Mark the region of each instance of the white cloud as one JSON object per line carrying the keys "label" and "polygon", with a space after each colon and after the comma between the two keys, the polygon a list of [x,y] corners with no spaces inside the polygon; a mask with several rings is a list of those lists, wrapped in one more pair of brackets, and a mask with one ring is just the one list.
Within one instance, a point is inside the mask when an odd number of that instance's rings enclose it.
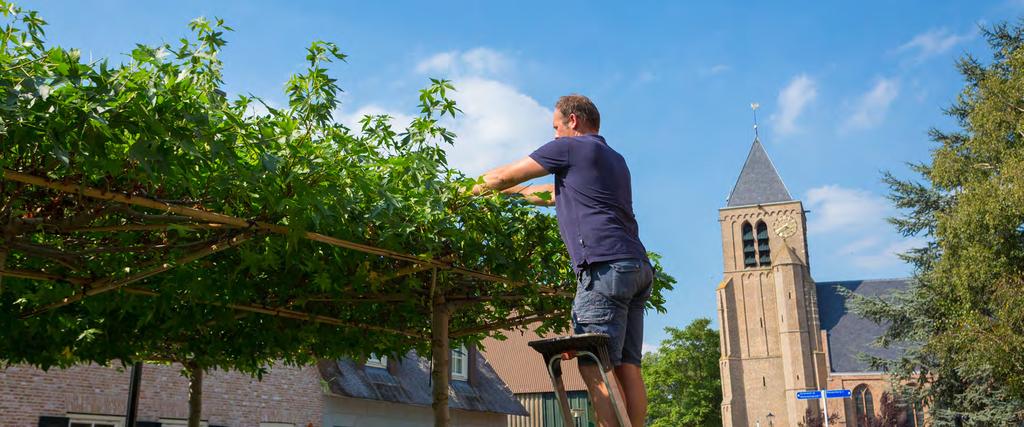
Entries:
{"label": "white cloud", "polygon": [[415,68],[418,73],[445,72],[450,71],[457,58],[457,52],[443,52],[434,55],[418,63]]}
{"label": "white cloud", "polygon": [[882,241],[880,237],[875,235],[870,235],[854,241],[844,246],[839,249],[839,254],[844,255],[851,255],[874,247],[880,244]]}
{"label": "white cloud", "polygon": [[775,123],[777,133],[784,135],[787,134],[792,134],[798,131],[799,127],[796,122],[800,115],[809,104],[817,98],[817,85],[815,81],[805,74],[801,74],[793,78],[787,86],[781,90],[778,96],[779,112],[771,115],[770,119]]}
{"label": "white cloud", "polygon": [[513,61],[500,52],[483,46],[464,51],[451,51],[436,54],[420,62],[415,69],[422,74],[439,73],[452,80],[456,90],[451,96],[462,111],[454,120],[445,123],[457,136],[454,146],[444,146],[448,153],[450,165],[463,171],[472,176],[481,174],[492,168],[528,155],[533,150],[553,137],[550,122],[553,111],[498,77],[514,67]]}
{"label": "white cloud", "polygon": [[810,233],[824,233],[839,230],[847,230],[856,231],[885,223],[885,218],[890,215],[890,207],[883,198],[867,191],[842,187],[837,185],[828,185],[810,189],[805,200],[812,213],[808,227]]}
{"label": "white cloud", "polygon": [[914,55],[914,60],[919,62],[931,57],[945,53],[955,46],[973,38],[975,33],[970,31],[963,34],[956,34],[944,28],[930,30],[916,35],[909,41],[905,43],[896,49],[897,52],[912,52]]}
{"label": "white cloud", "polygon": [[729,65],[725,64],[718,64],[713,66],[708,70],[712,74],[717,74],[722,73],[728,71],[729,71],[733,68]]}
{"label": "white cloud", "polygon": [[510,85],[499,81],[477,77],[470,77],[454,81],[457,90],[452,96],[463,113],[456,118],[450,129],[458,135],[454,146],[446,147],[451,165],[471,175],[479,175],[489,169],[528,155],[531,151],[552,138],[551,121],[552,111]]}
{"label": "white cloud", "polygon": [[657,79],[657,75],[651,71],[646,70],[639,73],[635,81],[642,84],[651,82]]}
{"label": "white cloud", "polygon": [[356,132],[360,130],[362,126],[359,122],[367,115],[375,116],[385,114],[391,117],[390,121],[393,128],[396,132],[400,132],[406,128],[413,121],[413,116],[382,107],[375,104],[370,104],[360,107],[356,111],[347,114],[340,112],[335,112],[335,119]]}
{"label": "white cloud", "polygon": [[[417,81],[425,75],[450,78],[456,90],[448,93],[462,112],[453,119],[445,119],[441,124],[457,134],[454,146],[442,145],[448,154],[449,165],[474,177],[490,169],[526,156],[533,150],[554,137],[551,128],[552,111],[500,77],[514,69],[514,62],[500,52],[484,47],[462,51],[450,51],[434,54],[416,64]],[[338,120],[354,129],[359,129],[358,120],[366,114],[388,114],[394,117],[395,127],[404,129],[414,116],[369,103],[350,114],[337,114]]]}
{"label": "white cloud", "polygon": [[899,82],[894,79],[880,79],[870,90],[859,98],[855,105],[852,113],[842,125],[840,130],[859,130],[872,128],[880,124],[885,118],[890,106],[899,94]]}
{"label": "white cloud", "polygon": [[904,263],[898,255],[912,248],[924,246],[925,240],[918,238],[904,238],[895,233],[886,219],[896,213],[895,209],[882,197],[866,190],[847,188],[836,185],[829,185],[808,190],[805,200],[810,211],[808,226],[810,235],[818,239],[824,250],[833,253],[837,259],[846,260],[861,273],[869,271],[891,271]]}
{"label": "white cloud", "polygon": [[478,47],[463,52],[453,51],[438,53],[418,63],[414,70],[421,74],[439,73],[449,78],[455,78],[467,76],[479,76],[486,75],[491,76],[502,73],[508,68],[510,63],[509,59],[499,52],[485,47]]}
{"label": "white cloud", "polygon": [[855,254],[850,258],[855,266],[865,269],[878,270],[895,266],[905,262],[899,256],[899,255],[913,248],[921,247],[925,246],[926,240],[917,238],[911,238],[891,242],[883,247],[875,246],[865,249],[864,253]]}
{"label": "white cloud", "polygon": [[642,354],[653,353],[657,351],[659,347],[650,344],[646,342],[642,343]]}

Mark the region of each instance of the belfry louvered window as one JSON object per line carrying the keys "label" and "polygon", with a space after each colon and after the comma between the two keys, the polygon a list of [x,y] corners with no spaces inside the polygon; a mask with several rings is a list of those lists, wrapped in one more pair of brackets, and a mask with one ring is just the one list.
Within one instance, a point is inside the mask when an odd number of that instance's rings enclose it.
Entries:
{"label": "belfry louvered window", "polygon": [[744,222],[742,229],[743,256],[745,268],[756,267],[757,263],[756,244],[752,225],[748,222]]}
{"label": "belfry louvered window", "polygon": [[758,265],[763,267],[771,265],[770,247],[769,240],[768,230],[766,225],[763,221],[759,221],[756,227],[756,236],[758,259]]}

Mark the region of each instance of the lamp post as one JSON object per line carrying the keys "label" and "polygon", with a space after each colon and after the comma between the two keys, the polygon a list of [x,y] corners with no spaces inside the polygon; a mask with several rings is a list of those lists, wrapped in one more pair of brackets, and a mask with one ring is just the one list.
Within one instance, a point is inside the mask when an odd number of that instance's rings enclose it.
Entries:
{"label": "lamp post", "polygon": [[774,425],[773,421],[774,419],[774,413],[773,415],[770,411],[766,416],[766,420],[768,421],[769,427],[773,427]]}

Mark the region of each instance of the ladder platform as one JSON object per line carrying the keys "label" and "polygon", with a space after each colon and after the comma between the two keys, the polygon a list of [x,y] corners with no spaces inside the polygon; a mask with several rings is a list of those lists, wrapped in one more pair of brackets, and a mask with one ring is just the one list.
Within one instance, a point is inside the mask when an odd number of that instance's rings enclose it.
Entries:
{"label": "ladder platform", "polygon": [[527,344],[540,353],[544,355],[546,359],[553,355],[563,353],[569,353],[579,351],[589,351],[595,354],[599,353],[601,349],[606,349],[609,338],[608,334],[596,333],[582,334],[531,341]]}

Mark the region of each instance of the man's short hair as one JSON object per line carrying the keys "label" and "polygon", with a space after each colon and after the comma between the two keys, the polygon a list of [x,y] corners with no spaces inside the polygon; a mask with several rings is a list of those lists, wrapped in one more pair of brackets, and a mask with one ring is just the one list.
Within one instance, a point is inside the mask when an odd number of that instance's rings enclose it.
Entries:
{"label": "man's short hair", "polygon": [[578,122],[583,127],[591,129],[598,132],[600,128],[600,114],[596,106],[590,99],[585,96],[577,94],[570,94],[559,98],[555,105],[555,107],[567,121],[571,114],[575,114]]}

